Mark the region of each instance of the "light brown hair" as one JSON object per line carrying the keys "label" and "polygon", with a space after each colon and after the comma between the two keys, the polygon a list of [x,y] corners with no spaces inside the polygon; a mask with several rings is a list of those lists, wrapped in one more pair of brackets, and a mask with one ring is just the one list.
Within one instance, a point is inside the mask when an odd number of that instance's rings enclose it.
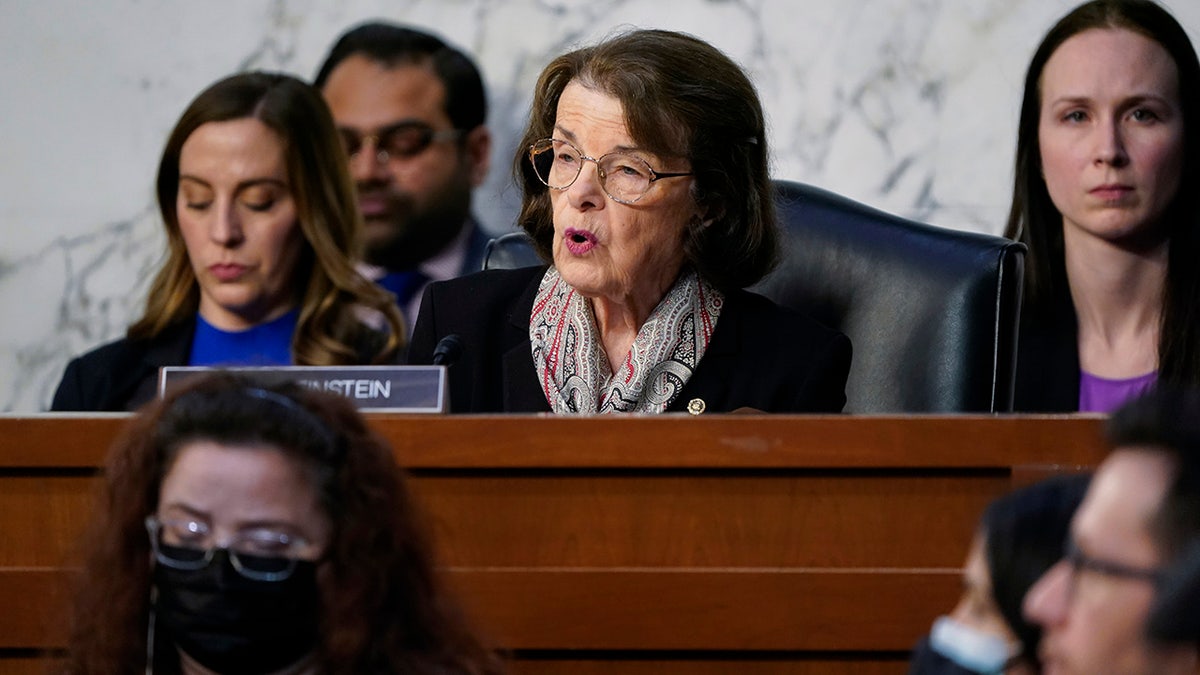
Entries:
{"label": "light brown hair", "polygon": [[[128,328],[129,338],[146,339],[195,316],[199,306],[200,291],[180,230],[176,206],[181,148],[195,130],[206,123],[251,118],[259,120],[277,134],[284,143],[289,184],[305,246],[295,278],[299,280],[300,315],[291,346],[294,363],[302,365],[335,365],[391,362],[405,341],[403,321],[392,297],[358,273],[353,262],[361,258],[363,227],[344,149],[322,97],[313,87],[292,76],[252,71],[225,78],[208,87],[192,101],[169,136],[160,161],[157,179],[157,199],[167,236],[167,260],[152,283],[143,316]],[[363,309],[383,317],[388,327],[386,339],[378,339],[362,320]],[[371,345],[367,354],[362,353],[364,344]]]}

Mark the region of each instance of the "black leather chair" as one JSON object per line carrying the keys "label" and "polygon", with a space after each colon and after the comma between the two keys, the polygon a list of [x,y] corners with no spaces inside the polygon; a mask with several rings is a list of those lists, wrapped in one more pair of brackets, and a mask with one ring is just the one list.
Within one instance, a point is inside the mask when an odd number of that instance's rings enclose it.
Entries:
{"label": "black leather chair", "polygon": [[524,231],[518,230],[490,239],[485,249],[482,264],[482,269],[511,269],[545,264],[537,254],[529,237]]}
{"label": "black leather chair", "polygon": [[777,270],[753,289],[784,305],[800,309],[850,336],[854,353],[847,388],[847,413],[944,412],[998,412],[1011,411],[1018,321],[1021,299],[1025,246],[1003,238],[930,226],[891,215],[822,189],[794,182],[776,180],[777,205],[784,236],[783,257]]}
{"label": "black leather chair", "polygon": [[[1011,410],[1025,246],[1003,238],[930,226],[891,215],[830,192],[800,183],[776,180],[777,203],[783,238],[782,260],[776,270],[753,289],[783,305],[799,309],[850,336],[854,352],[848,383],[846,412],[856,413],[955,412],[1003,412]],[[492,241],[484,268],[540,264],[527,237],[518,231]]]}

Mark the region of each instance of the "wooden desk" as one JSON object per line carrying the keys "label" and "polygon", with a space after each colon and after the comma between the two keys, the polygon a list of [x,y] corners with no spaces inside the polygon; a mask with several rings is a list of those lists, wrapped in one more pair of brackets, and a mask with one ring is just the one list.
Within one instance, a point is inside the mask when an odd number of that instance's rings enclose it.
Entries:
{"label": "wooden desk", "polygon": [[[955,416],[881,417],[730,416],[572,419],[528,416],[428,417],[372,415],[371,424],[390,440],[433,521],[442,563],[487,635],[513,653],[516,673],[904,673],[906,652],[937,615],[951,608],[960,588],[959,568],[982,507],[994,496],[1050,473],[1094,465],[1103,457],[1099,418]],[[73,565],[75,537],[87,520],[96,470],[125,417],[117,416],[0,417],[0,608],[0,672],[35,672],[42,650],[62,647],[62,568]]]}

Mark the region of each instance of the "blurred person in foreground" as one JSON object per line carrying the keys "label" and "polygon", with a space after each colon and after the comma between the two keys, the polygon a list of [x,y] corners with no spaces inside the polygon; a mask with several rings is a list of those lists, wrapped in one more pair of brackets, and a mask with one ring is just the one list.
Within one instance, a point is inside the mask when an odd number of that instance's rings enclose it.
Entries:
{"label": "blurred person in foreground", "polygon": [[768,412],[840,412],[851,353],[847,337],[745,290],[771,270],[777,258],[778,234],[762,109],[754,87],[742,69],[712,45],[685,34],[659,30],[633,30],[558,57],[544,69],[536,86],[529,122],[515,158],[514,170],[524,195],[519,222],[550,266],[491,271],[429,286],[413,335],[410,363],[429,363],[439,342],[451,334],[460,336],[463,353],[450,368],[451,407],[456,412],[658,413],[667,411],[726,412],[743,407]]}
{"label": "blurred person in foreground", "polygon": [[1071,518],[1082,500],[1091,476],[1082,474],[1051,478],[997,498],[986,508],[968,553],[963,573],[963,594],[951,613],[936,620],[929,636],[921,641],[914,654],[909,675],[1031,675],[1042,672],[1037,654],[1041,631],[1022,617],[1021,606],[1028,589],[1060,558]]}
{"label": "blurred person in foreground", "polygon": [[346,673],[499,673],[496,659],[467,628],[455,601],[444,592],[434,568],[429,535],[388,445],[370,430],[346,398],[289,385],[261,387],[242,377],[220,374],[196,379],[142,410],[127,427],[108,456],[99,503],[85,541],[86,560],[79,582],[64,671],[71,674],[162,673]]}
{"label": "blurred person in foreground", "polygon": [[1147,623],[1147,634],[1150,640],[1165,644],[1180,644],[1200,646],[1200,542],[1192,544],[1189,548],[1167,571],[1159,588],[1159,593],[1151,609]]}
{"label": "blurred person in foreground", "polygon": [[1149,638],[1147,627],[1152,606],[1163,599],[1167,572],[1200,544],[1200,391],[1159,386],[1117,410],[1106,424],[1106,438],[1113,450],[1097,469],[1081,506],[1073,517],[1063,556],[1031,589],[1024,600],[1024,615],[1043,630],[1039,654],[1047,674],[1088,674],[1169,675],[1200,673],[1200,649],[1195,642],[1167,643]]}

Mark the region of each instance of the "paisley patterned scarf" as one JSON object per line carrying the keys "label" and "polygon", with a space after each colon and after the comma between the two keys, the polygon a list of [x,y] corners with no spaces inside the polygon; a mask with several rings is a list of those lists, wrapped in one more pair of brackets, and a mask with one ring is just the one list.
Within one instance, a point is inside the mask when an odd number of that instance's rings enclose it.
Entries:
{"label": "paisley patterned scarf", "polygon": [[566,283],[553,266],[543,276],[531,313],[530,332],[533,359],[539,380],[552,410],[559,413],[663,412],[678,395],[702,357],[710,341],[725,297],[690,270],[684,272],[651,313],[639,330],[628,355],[618,373],[612,373],[609,359],[604,351],[590,301]]}

